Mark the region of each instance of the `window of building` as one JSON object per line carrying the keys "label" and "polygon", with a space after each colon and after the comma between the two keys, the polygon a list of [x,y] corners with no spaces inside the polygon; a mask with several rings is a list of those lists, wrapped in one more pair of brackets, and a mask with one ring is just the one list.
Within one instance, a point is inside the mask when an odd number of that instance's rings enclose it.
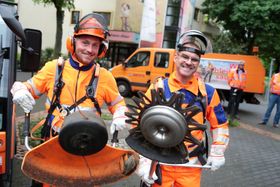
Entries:
{"label": "window of building", "polygon": [[80,11],[72,11],[71,14],[71,24],[77,24],[79,22],[80,16]]}
{"label": "window of building", "polygon": [[177,30],[167,30],[166,28],[163,40],[163,48],[175,48],[176,44],[177,32]]}
{"label": "window of building", "polygon": [[199,14],[200,10],[197,8],[195,8],[194,15],[194,20],[199,21]]}
{"label": "window of building", "polygon": [[109,27],[111,23],[111,12],[103,12],[93,11],[93,13],[101,14],[105,19],[106,21],[106,23]]}

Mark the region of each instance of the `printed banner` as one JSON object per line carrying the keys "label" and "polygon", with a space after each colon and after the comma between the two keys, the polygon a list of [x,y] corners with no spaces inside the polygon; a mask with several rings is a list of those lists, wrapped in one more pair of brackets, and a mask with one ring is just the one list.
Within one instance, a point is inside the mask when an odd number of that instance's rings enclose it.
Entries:
{"label": "printed banner", "polygon": [[198,66],[197,74],[204,82],[209,84],[213,86],[214,88],[218,89],[222,89],[229,90],[230,88],[227,82],[227,80],[228,72],[233,68],[237,67],[240,62],[241,64],[241,61],[235,61],[219,59],[214,59],[201,58],[199,68]]}

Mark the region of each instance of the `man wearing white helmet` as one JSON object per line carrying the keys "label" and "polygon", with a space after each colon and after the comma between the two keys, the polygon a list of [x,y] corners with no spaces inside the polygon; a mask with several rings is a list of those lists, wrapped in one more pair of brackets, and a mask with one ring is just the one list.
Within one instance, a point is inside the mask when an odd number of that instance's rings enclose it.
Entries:
{"label": "man wearing white helmet", "polygon": [[183,105],[196,105],[202,110],[193,117],[198,124],[205,127],[205,119],[209,122],[213,140],[210,148],[208,160],[205,159],[207,150],[204,143],[206,137],[202,130],[196,130],[192,132],[192,136],[195,137],[199,144],[195,144],[189,141],[184,141],[184,144],[189,153],[189,162],[181,165],[175,165],[163,163],[159,163],[158,167],[161,172],[156,172],[151,175],[150,172],[151,160],[142,156],[141,155],[139,166],[136,172],[147,186],[151,186],[155,187],[160,186],[166,187],[177,186],[191,187],[200,186],[201,168],[189,167],[195,164],[203,165],[208,164],[213,171],[219,169],[225,162],[224,153],[229,141],[228,122],[217,92],[212,86],[206,84],[195,76],[194,75],[196,72],[199,65],[201,56],[206,52],[211,51],[211,45],[209,41],[200,31],[194,30],[190,30],[181,35],[178,43],[174,60],[175,66],[175,71],[171,74],[169,78],[164,79],[157,82],[158,85],[151,85],[150,89],[146,92],[146,97],[151,98],[151,89],[162,87],[164,90],[164,95],[168,100],[172,95],[172,93],[183,93],[185,98],[184,97]]}

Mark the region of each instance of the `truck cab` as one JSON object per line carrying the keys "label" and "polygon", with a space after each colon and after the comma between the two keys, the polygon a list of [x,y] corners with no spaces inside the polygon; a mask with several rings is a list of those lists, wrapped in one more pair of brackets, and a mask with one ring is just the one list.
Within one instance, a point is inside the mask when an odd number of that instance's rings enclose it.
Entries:
{"label": "truck cab", "polygon": [[117,82],[119,91],[120,91],[121,95],[125,97],[130,95],[132,92],[141,91],[146,91],[150,84],[152,82],[158,77],[169,77],[170,73],[173,71],[174,65],[173,61],[174,57],[175,51],[174,49],[148,48],[139,48],[126,59],[125,61],[111,69],[111,71]]}

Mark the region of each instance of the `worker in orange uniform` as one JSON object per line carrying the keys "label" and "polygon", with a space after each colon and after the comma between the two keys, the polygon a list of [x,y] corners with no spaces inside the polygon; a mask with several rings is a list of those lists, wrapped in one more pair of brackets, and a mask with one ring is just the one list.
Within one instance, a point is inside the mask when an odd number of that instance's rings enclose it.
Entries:
{"label": "worker in orange uniform", "polygon": [[270,82],[270,93],[268,106],[264,116],[262,120],[263,121],[258,124],[262,125],[266,125],[270,117],[272,111],[275,105],[276,105],[276,111],[273,122],[273,127],[278,128],[279,128],[279,124],[280,114],[280,74],[279,72],[275,74],[274,74],[271,79]]}
{"label": "worker in orange uniform", "polygon": [[230,96],[228,106],[228,114],[233,115],[234,118],[239,119],[238,112],[239,108],[239,104],[242,99],[244,89],[245,89],[247,74],[244,68],[244,62],[242,62],[235,68],[231,69],[228,74],[228,83],[230,87]]}
{"label": "worker in orange uniform", "polygon": [[[101,115],[101,106],[106,103],[109,111],[113,114],[113,118],[112,125],[116,130],[120,130],[125,127],[125,117],[124,112],[126,108],[124,100],[120,94],[115,80],[111,73],[97,64],[96,59],[105,55],[108,46],[107,37],[109,33],[105,20],[102,15],[91,13],[82,18],[75,26],[73,36],[69,36],[67,40],[67,48],[69,52],[69,59],[65,60],[61,58],[47,62],[41,70],[31,78],[25,82],[15,82],[11,90],[13,97],[13,102],[20,105],[26,113],[30,112],[35,104],[35,99],[38,99],[41,95],[46,94],[47,98],[45,103],[48,114],[44,123],[41,134],[42,138],[46,139],[57,134],[60,130],[64,117],[77,110],[84,111],[91,111]],[[37,182],[33,182],[33,186],[41,186]]]}
{"label": "worker in orange uniform", "polygon": [[[155,84],[157,85],[152,85],[146,93],[147,98],[151,98],[151,89],[162,87],[164,90],[164,94],[167,100],[171,97],[172,93],[177,92],[183,93],[185,97],[183,104],[186,105],[190,105],[195,104],[202,110],[193,117],[197,122],[204,126],[206,118],[210,124],[213,139],[210,150],[208,160],[204,159],[207,148],[203,145],[199,146],[186,141],[185,144],[188,151],[190,152],[195,151],[190,155],[189,162],[185,164],[174,165],[165,163],[159,163],[160,172],[154,172],[151,176],[150,173],[151,160],[143,156],[140,157],[139,168],[135,171],[141,178],[141,179],[146,185],[155,187],[160,186],[166,187],[175,186],[190,187],[188,186],[196,187],[200,186],[202,168],[198,168],[190,167],[190,165],[197,164],[206,164],[210,165],[212,170],[218,170],[225,162],[224,153],[228,144],[229,140],[228,122],[217,92],[213,87],[204,83],[194,75],[196,72],[200,62],[201,55],[205,53],[206,49],[210,49],[211,45],[208,40],[200,31],[191,30],[181,35],[174,59],[175,65],[175,70],[168,79],[158,80]],[[202,130],[197,130],[193,135],[201,142],[206,139]]]}

